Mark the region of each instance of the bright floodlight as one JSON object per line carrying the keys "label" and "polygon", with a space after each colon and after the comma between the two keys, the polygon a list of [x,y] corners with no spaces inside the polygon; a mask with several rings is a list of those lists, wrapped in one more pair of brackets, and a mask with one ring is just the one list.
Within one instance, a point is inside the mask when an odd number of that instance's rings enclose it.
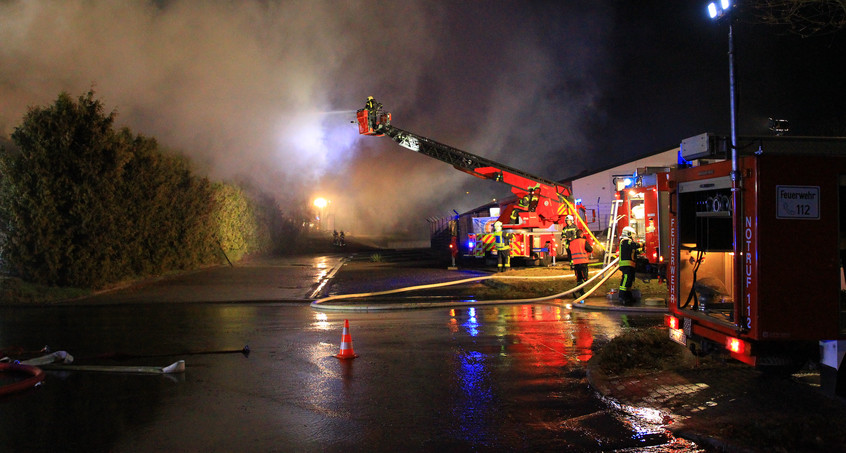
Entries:
{"label": "bright floodlight", "polygon": [[328,201],[321,197],[320,198],[316,198],[314,201],[314,206],[320,209],[324,208],[328,205]]}
{"label": "bright floodlight", "polygon": [[719,6],[714,2],[709,3],[707,8],[710,19],[714,19],[720,17],[731,7],[731,0],[720,0]]}

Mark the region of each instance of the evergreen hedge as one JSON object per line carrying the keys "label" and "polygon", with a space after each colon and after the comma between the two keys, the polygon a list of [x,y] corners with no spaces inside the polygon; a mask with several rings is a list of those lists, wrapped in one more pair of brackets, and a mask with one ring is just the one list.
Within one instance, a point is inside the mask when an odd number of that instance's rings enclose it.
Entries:
{"label": "evergreen hedge", "polygon": [[51,106],[31,108],[11,136],[18,150],[0,149],[0,257],[5,272],[34,283],[85,288],[98,288],[118,281],[223,262],[222,252],[234,261],[249,253],[272,250],[272,226],[278,213],[270,206],[252,200],[243,189],[230,184],[212,183],[206,178],[192,174],[188,160],[175,154],[163,152],[154,139],[134,134],[127,128],[114,130],[115,113],[105,114],[103,104],[90,91],[76,100],[62,92]]}

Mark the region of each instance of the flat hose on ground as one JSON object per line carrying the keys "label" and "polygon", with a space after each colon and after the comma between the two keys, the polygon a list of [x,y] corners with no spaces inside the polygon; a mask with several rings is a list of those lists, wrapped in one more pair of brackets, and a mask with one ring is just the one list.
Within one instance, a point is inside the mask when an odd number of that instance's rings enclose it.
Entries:
{"label": "flat hose on ground", "polygon": [[[569,278],[573,276],[569,275],[545,276],[510,276],[490,275],[439,283],[414,286],[376,292],[335,295],[313,301],[311,307],[319,310],[354,311],[423,308],[454,306],[460,304],[454,301],[446,302],[416,302],[364,304],[334,305],[322,305],[326,302],[334,300],[351,299],[400,293],[455,285],[491,279],[550,279]],[[587,286],[604,274],[604,278],[574,302],[580,302],[586,298],[613,275],[616,270],[619,258],[615,258],[609,265],[602,269],[584,283],[561,293],[536,298],[463,302],[462,305],[492,305],[511,304],[534,303],[564,297]]]}
{"label": "flat hose on ground", "polygon": [[15,363],[0,363],[0,373],[5,372],[29,375],[24,379],[18,380],[14,382],[0,386],[0,396],[22,391],[37,386],[45,377],[44,372],[39,368],[32,366]]}

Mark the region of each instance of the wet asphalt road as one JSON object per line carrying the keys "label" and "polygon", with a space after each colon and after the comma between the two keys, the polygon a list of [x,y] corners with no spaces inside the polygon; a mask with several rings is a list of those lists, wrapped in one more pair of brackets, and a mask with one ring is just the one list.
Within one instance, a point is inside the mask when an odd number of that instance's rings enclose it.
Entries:
{"label": "wet asphalt road", "polygon": [[[658,324],[661,319],[628,317],[605,313],[570,311],[560,307],[537,305],[422,310],[380,313],[322,313],[303,303],[228,303],[222,296],[213,304],[167,303],[167,299],[184,302],[183,294],[204,295],[201,272],[187,282],[176,280],[123,294],[99,295],[96,304],[32,308],[0,307],[0,348],[36,349],[46,344],[73,353],[78,363],[164,365],[185,358],[188,367],[183,376],[152,376],[83,372],[49,372],[45,383],[32,391],[0,399],[0,451],[262,451],[606,451],[664,444],[670,439],[661,429],[622,416],[597,399],[585,380],[584,364],[591,356],[591,346],[617,335],[626,324]],[[318,285],[331,267],[316,257],[311,267],[276,263],[257,270],[262,277],[291,272],[297,277],[263,279],[266,291],[299,291],[300,299]],[[337,360],[344,318],[349,320],[354,350],[361,356],[351,361]],[[250,285],[242,274],[219,271],[208,285]],[[252,350],[248,358],[235,352],[245,346]],[[671,439],[665,449],[677,451],[681,446]],[[134,357],[116,362],[114,352]],[[127,297],[140,297],[134,304],[121,303]],[[152,301],[154,292],[170,296]]]}

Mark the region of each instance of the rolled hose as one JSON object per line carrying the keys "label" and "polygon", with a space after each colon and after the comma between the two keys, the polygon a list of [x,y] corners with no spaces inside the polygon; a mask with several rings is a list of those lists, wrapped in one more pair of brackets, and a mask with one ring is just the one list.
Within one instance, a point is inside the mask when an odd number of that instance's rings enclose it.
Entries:
{"label": "rolled hose", "polygon": [[[313,301],[311,307],[318,310],[345,311],[359,311],[421,308],[444,307],[459,305],[456,301],[442,302],[408,302],[389,304],[364,304],[322,305],[326,302],[334,300],[349,299],[377,296],[448,286],[491,279],[551,279],[568,278],[572,275],[544,276],[510,276],[488,275],[483,276],[447,282],[406,287],[383,291],[362,293],[335,295]],[[606,274],[601,280],[583,295],[574,301],[579,303],[589,296],[615,273],[619,258],[615,258],[609,265],[599,271],[592,277],[582,284],[561,293],[535,298],[474,301],[463,305],[491,305],[537,303],[566,296],[587,286],[600,277]]]}
{"label": "rolled hose", "polygon": [[37,385],[46,378],[43,371],[39,367],[14,363],[0,363],[0,372],[5,372],[29,374],[30,377],[0,387],[0,396],[17,392],[28,389]]}

